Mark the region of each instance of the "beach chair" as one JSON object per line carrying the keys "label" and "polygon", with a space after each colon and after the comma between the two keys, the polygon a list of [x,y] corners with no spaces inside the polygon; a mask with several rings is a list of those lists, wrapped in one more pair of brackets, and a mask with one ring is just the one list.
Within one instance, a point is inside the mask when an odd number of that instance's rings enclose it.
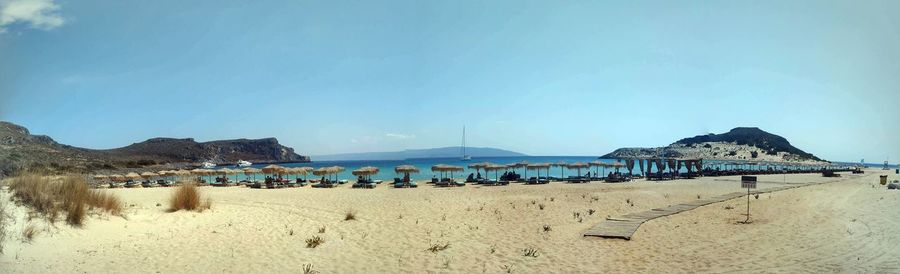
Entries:
{"label": "beach chair", "polygon": [[394,187],[397,188],[416,188],[417,186],[417,184],[413,181],[405,181],[399,178],[395,178],[394,181]]}
{"label": "beach chair", "polygon": [[375,182],[365,179],[361,180],[359,180],[351,186],[353,187],[351,188],[366,188],[373,189],[375,188],[377,184]]}
{"label": "beach chair", "polygon": [[326,179],[321,181],[317,184],[314,184],[310,187],[317,188],[333,188],[337,186],[338,184],[337,182]]}
{"label": "beach chair", "polygon": [[126,182],[125,181],[124,187],[129,188],[134,188],[141,187],[141,183],[130,180]]}
{"label": "beach chair", "polygon": [[456,181],[450,178],[445,178],[434,184],[436,185],[434,186],[441,187],[450,187],[461,186],[465,186],[465,183]]}
{"label": "beach chair", "polygon": [[148,181],[143,181],[141,182],[141,186],[144,188],[151,188],[155,186],[155,183],[151,181],[147,180]]}

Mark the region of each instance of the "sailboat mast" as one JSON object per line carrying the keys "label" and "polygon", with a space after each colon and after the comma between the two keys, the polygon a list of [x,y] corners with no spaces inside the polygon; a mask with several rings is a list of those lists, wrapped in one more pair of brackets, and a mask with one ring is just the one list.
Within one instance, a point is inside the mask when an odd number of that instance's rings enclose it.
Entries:
{"label": "sailboat mast", "polygon": [[465,130],[465,125],[463,129],[462,142],[462,156],[465,157],[466,155],[466,147]]}

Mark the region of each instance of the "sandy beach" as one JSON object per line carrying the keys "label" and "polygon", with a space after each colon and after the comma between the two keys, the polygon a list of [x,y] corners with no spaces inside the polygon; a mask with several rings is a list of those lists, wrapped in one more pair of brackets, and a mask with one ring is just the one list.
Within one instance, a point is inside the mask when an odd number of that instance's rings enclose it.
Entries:
{"label": "sandy beach", "polygon": [[[16,219],[0,260],[1,273],[215,273],[301,273],[305,263],[319,273],[585,273],[624,272],[664,273],[679,272],[900,272],[900,221],[895,212],[900,206],[900,191],[890,191],[876,183],[881,170],[868,169],[864,175],[843,174],[839,181],[760,195],[751,205],[753,224],[741,224],[747,200],[740,198],[649,221],[641,226],[631,241],[581,236],[585,231],[608,216],[615,216],[742,190],[736,176],[655,182],[607,183],[531,185],[514,184],[506,187],[467,186],[459,188],[435,188],[422,183],[418,189],[393,189],[384,184],[373,190],[350,189],[348,185],[333,189],[294,188],[271,190],[236,187],[224,188],[202,187],[203,193],[213,200],[212,209],[204,212],[165,212],[171,188],[111,189],[125,201],[127,218],[93,215],[81,229],[59,223],[52,227],[33,219],[41,231],[31,242],[23,242],[21,231],[26,227],[25,209],[7,203]],[[817,174],[759,176],[759,188],[832,180]],[[323,237],[324,243],[315,248],[306,248],[306,239],[316,236]],[[434,252],[427,250],[433,245],[449,245],[445,250]],[[344,220],[347,211],[355,212],[357,220]],[[524,256],[524,249],[535,249],[536,256]],[[899,178],[891,171],[891,180]]]}

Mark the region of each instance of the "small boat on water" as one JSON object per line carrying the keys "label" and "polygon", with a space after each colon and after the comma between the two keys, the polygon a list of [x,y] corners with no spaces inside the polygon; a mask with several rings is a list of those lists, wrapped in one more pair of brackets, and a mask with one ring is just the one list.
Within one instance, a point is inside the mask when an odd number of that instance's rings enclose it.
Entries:
{"label": "small boat on water", "polygon": [[237,162],[237,166],[240,167],[248,167],[252,165],[252,163],[248,161],[240,160]]}
{"label": "small boat on water", "polygon": [[216,165],[210,162],[205,162],[201,164],[202,167],[206,169],[211,169],[216,167]]}

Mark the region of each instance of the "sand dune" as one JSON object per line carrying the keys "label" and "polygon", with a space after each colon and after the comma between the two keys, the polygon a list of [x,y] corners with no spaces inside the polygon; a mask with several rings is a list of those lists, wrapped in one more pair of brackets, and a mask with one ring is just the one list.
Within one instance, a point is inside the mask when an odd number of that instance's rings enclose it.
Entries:
{"label": "sand dune", "polygon": [[[752,202],[752,224],[742,225],[745,200],[737,199],[646,222],[630,241],[582,237],[583,232],[604,218],[685,202],[702,197],[742,190],[734,177],[705,178],[658,183],[642,181],[623,184],[592,183],[588,184],[513,185],[505,187],[432,188],[424,184],[417,189],[393,189],[383,185],[371,191],[351,188],[262,190],[242,188],[201,188],[213,201],[212,209],[203,213],[187,212],[165,213],[165,205],[171,189],[112,189],[127,203],[127,218],[100,216],[91,218],[81,230],[59,224],[47,228],[30,243],[22,243],[19,238],[25,225],[23,208],[13,208],[18,221],[0,259],[0,269],[12,273],[93,273],[300,272],[304,263],[321,273],[370,273],[374,272],[441,273],[511,273],[698,272],[900,272],[900,238],[896,209],[900,207],[900,192],[875,187],[879,170],[868,170],[865,176],[847,175],[839,182],[764,194]],[[760,176],[760,188],[827,179],[815,174]],[[306,248],[305,240],[314,236],[326,239],[318,248]],[[426,251],[433,244],[450,244],[446,250],[436,252]],[[345,212],[353,210],[358,220],[344,221]],[[536,249],[537,257],[523,256],[523,249]]]}

